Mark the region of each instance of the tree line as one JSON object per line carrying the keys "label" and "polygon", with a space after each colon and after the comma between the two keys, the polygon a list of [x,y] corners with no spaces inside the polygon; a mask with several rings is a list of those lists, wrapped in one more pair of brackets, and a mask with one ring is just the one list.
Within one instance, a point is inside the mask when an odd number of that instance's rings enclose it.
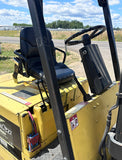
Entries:
{"label": "tree line", "polygon": [[[66,21],[56,20],[58,21],[54,21],[50,23],[47,23],[46,26],[48,28],[59,29],[57,28],[71,29],[78,29],[82,28],[83,29],[91,27],[88,25],[84,26],[82,22],[76,20],[70,21]],[[27,27],[32,26],[32,24],[20,23],[22,24],[17,23],[13,23],[13,26],[23,27]],[[121,30],[122,28],[116,27],[112,28],[115,30]]]}
{"label": "tree line", "polygon": [[20,27],[28,27],[33,26],[31,24],[21,23],[13,23],[13,26],[17,27],[15,26]]}
{"label": "tree line", "polygon": [[65,21],[57,20],[59,21],[54,21],[50,23],[49,23],[46,25],[48,29],[49,28],[56,28],[54,29],[58,28],[71,29],[77,29],[87,27],[83,25],[83,23],[76,20],[70,21]]}
{"label": "tree line", "polygon": [[[57,28],[72,29],[86,28],[91,27],[89,25],[85,26],[84,26],[82,22],[76,20],[70,21],[66,21],[56,20],[58,21],[54,21],[45,25],[47,26],[45,27],[50,28],[57,29]],[[29,24],[21,23],[23,24],[13,23],[13,26],[20,26],[25,27],[31,26],[33,25]]]}

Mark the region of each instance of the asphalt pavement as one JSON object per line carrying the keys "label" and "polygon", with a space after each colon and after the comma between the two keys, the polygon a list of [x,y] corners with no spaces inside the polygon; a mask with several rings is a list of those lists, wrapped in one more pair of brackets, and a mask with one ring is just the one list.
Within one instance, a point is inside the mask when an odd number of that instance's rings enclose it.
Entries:
{"label": "asphalt pavement", "polygon": [[[0,43],[19,43],[20,40],[19,37],[6,37],[0,36]],[[109,50],[109,46],[108,42],[104,41],[95,41],[91,42],[94,43],[98,44],[101,49],[104,49],[105,47],[106,51]],[[64,40],[59,40],[55,39],[53,40],[55,45],[55,46],[63,49],[64,48],[65,48],[64,44]],[[69,49],[67,50],[71,50],[75,52],[78,52],[79,50],[82,46],[82,44],[78,44],[80,45],[70,46],[66,47]],[[121,52],[122,54],[122,42],[116,42],[117,46],[118,52]]]}

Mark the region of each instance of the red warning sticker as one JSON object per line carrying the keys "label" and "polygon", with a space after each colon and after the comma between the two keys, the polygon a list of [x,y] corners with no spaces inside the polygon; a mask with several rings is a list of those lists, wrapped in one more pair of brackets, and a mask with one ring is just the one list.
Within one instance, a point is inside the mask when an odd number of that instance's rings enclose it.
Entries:
{"label": "red warning sticker", "polygon": [[70,118],[70,123],[72,131],[73,130],[79,125],[77,115],[76,114]]}

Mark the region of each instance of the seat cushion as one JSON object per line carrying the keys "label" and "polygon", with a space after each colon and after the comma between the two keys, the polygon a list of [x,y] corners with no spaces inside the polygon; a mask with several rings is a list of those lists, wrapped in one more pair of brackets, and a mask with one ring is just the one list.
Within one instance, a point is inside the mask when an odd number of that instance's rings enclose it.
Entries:
{"label": "seat cushion", "polygon": [[75,73],[72,69],[68,68],[65,64],[61,63],[57,63],[55,66],[55,69],[58,82],[60,84],[67,82],[73,79],[75,74]]}
{"label": "seat cushion", "polygon": [[[62,84],[71,80],[72,80],[75,74],[73,70],[67,67],[65,64],[61,63],[57,63],[55,66],[56,76],[59,84]],[[44,73],[43,73],[41,65],[34,65],[33,67],[32,65],[30,69],[29,67],[29,72],[30,76],[32,76],[36,78],[37,79],[41,79],[41,77],[46,84],[46,79]]]}

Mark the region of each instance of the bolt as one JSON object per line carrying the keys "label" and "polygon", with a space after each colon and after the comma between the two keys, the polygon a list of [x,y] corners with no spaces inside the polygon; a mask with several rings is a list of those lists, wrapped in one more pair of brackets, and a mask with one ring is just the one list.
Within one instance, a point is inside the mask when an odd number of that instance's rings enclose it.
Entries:
{"label": "bolt", "polygon": [[62,134],[62,131],[61,130],[57,130],[57,134],[60,135]]}
{"label": "bolt", "polygon": [[87,54],[87,50],[84,50],[83,53],[83,55]]}

